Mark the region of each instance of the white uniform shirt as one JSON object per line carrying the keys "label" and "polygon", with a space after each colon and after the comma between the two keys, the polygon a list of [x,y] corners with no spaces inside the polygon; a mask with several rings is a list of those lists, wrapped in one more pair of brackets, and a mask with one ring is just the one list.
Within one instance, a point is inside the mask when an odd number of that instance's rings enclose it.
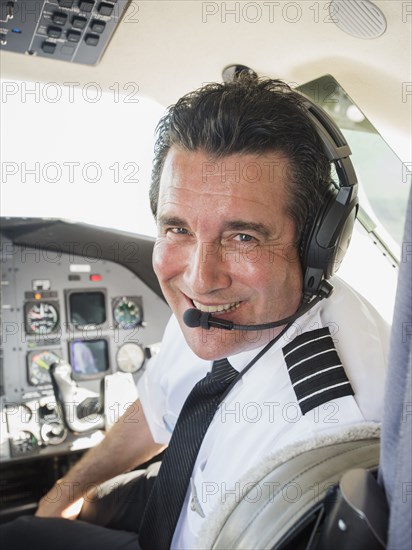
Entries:
{"label": "white uniform shirt", "polygon": [[[238,382],[221,404],[208,429],[199,451],[186,497],[172,541],[172,549],[191,549],[202,525],[211,510],[227,499],[241,499],[248,487],[240,487],[238,480],[268,454],[294,442],[308,439],[321,432],[339,431],[342,427],[367,421],[380,421],[382,413],[384,379],[389,329],[374,308],[342,281],[336,278],[332,280],[335,290],[330,298],[323,300],[295,322],[288,330]],[[166,329],[160,353],[148,366],[138,385],[139,396],[154,439],[159,443],[168,443],[184,401],[194,385],[210,371],[212,362],[199,359],[187,346],[176,319],[172,317]],[[302,415],[286,366],[282,349],[299,334],[328,326],[337,351],[355,393],[322,404]],[[227,357],[236,370],[240,371],[259,353],[260,348]]]}

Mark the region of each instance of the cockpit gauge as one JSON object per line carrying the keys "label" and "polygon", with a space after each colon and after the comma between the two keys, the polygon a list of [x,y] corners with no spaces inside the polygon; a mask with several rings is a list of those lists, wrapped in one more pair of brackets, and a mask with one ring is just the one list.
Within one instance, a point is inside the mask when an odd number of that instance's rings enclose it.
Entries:
{"label": "cockpit gauge", "polygon": [[59,321],[59,315],[57,305],[53,305],[52,303],[42,302],[31,302],[26,304],[25,311],[26,330],[28,334],[36,334],[40,335],[53,333],[57,328]]}
{"label": "cockpit gauge", "polygon": [[138,371],[143,365],[145,359],[145,355],[143,350],[141,346],[137,344],[133,343],[126,343],[120,347],[117,353],[117,364],[120,371],[127,373],[134,373]]}
{"label": "cockpit gauge", "polygon": [[113,314],[115,321],[120,328],[125,329],[130,329],[140,324],[143,319],[143,313],[139,298],[133,297],[123,297],[115,301],[113,309]]}
{"label": "cockpit gauge", "polygon": [[50,384],[52,383],[49,371],[50,366],[54,363],[60,360],[60,356],[55,352],[47,350],[37,351],[29,353],[28,358],[28,375],[29,383],[36,386],[41,385]]}

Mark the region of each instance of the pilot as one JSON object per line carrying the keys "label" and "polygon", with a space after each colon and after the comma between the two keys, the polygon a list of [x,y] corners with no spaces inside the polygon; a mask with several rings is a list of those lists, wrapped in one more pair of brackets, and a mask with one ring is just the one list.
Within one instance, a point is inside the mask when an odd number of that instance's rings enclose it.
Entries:
{"label": "pilot", "polygon": [[[208,85],[181,98],[160,121],[149,197],[159,231],[153,253],[153,267],[173,314],[165,332],[160,353],[149,364],[138,385],[139,398],[118,421],[101,444],[88,452],[41,500],[35,517],[21,517],[3,527],[3,537],[9,548],[74,548],[129,549],[201,548],[209,516],[229,501],[244,497],[250,472],[269,454],[303,441],[381,420],[388,327],[371,305],[335,275],[327,281],[305,265],[312,232],[338,194],[331,181],[331,163],[301,96],[279,81],[242,75],[231,83]],[[356,181],[344,191],[351,201],[343,215],[342,234],[356,207]],[[132,469],[153,457],[168,445],[158,474],[158,462],[143,473]]]}

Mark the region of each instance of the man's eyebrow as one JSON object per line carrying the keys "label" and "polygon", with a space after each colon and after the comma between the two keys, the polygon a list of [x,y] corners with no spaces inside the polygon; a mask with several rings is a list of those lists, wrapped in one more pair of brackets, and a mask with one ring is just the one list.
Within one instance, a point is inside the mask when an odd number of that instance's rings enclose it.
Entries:
{"label": "man's eyebrow", "polygon": [[242,232],[252,231],[261,234],[263,237],[268,238],[270,237],[271,233],[268,227],[263,224],[254,222],[250,222],[241,220],[232,220],[224,223],[224,227],[226,230],[230,230]]}
{"label": "man's eyebrow", "polygon": [[161,227],[169,226],[176,227],[185,227],[187,224],[187,222],[181,218],[180,218],[176,216],[160,216],[157,221],[157,225]]}
{"label": "man's eyebrow", "polygon": [[[232,231],[247,232],[249,231],[257,233],[261,235],[265,238],[270,238],[271,233],[268,227],[261,223],[245,221],[246,220],[230,220],[223,223],[223,231]],[[169,216],[165,215],[158,218],[157,223],[159,227],[187,227],[187,221],[177,216]]]}

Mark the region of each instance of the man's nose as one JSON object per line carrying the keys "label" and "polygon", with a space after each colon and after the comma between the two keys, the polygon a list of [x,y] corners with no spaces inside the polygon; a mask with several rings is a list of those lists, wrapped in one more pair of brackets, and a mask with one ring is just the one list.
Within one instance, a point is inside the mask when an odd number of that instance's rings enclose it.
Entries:
{"label": "man's nose", "polygon": [[191,290],[193,294],[199,296],[230,287],[231,282],[231,277],[229,271],[229,262],[225,262],[221,250],[220,245],[213,243],[205,243],[203,242],[198,244],[194,253],[187,264],[185,272],[185,282]]}

